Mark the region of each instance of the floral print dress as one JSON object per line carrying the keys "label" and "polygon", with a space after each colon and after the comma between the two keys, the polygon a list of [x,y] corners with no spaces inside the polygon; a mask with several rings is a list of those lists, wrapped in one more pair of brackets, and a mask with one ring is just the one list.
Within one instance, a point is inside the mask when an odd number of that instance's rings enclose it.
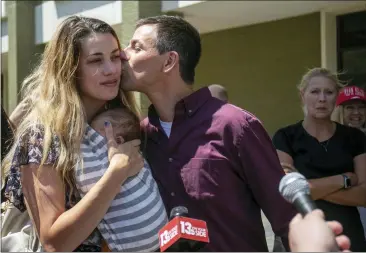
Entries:
{"label": "floral print dress", "polygon": [[[40,164],[43,156],[43,136],[41,128],[34,128],[29,134],[22,137],[17,141],[17,145],[6,184],[5,193],[6,198],[17,208],[22,212],[26,211],[26,205],[25,205],[21,182],[21,177],[20,166],[32,163],[36,164]],[[78,247],[73,251],[78,252],[84,251],[91,252],[101,252],[101,236],[98,230],[96,228],[87,239]],[[54,164],[58,158],[60,150],[60,143],[58,138],[54,135],[51,145],[45,164]],[[77,197],[70,199],[67,193],[65,197],[66,206],[66,210],[70,209],[73,206],[81,199]]]}

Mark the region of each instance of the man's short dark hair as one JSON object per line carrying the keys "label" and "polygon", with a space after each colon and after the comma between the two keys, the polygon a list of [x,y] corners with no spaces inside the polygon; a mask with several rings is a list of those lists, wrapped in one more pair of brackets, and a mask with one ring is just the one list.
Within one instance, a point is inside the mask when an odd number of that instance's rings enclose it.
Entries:
{"label": "man's short dark hair", "polygon": [[189,23],[181,17],[175,16],[159,15],[161,16],[150,17],[139,20],[136,25],[136,28],[145,25],[157,25],[157,36],[156,47],[159,53],[162,54],[171,51],[176,51],[179,56],[180,74],[182,79],[189,84],[194,84],[195,70],[201,55],[201,42],[199,32]]}

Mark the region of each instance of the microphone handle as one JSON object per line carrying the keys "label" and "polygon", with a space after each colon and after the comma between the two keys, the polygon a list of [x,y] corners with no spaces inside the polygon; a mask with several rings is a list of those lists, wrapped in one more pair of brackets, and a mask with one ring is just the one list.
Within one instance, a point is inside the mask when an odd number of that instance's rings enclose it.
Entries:
{"label": "microphone handle", "polygon": [[[295,200],[293,204],[294,204],[298,212],[302,214],[303,217],[307,214],[311,212],[316,209],[316,206],[314,202],[311,197],[307,194],[300,194]],[[338,246],[335,240],[333,247],[332,252],[339,252],[341,251]]]}
{"label": "microphone handle", "polygon": [[305,194],[300,194],[295,200],[293,204],[294,204],[298,212],[302,214],[302,216],[304,216],[309,213],[316,209],[316,206],[314,202],[309,195]]}

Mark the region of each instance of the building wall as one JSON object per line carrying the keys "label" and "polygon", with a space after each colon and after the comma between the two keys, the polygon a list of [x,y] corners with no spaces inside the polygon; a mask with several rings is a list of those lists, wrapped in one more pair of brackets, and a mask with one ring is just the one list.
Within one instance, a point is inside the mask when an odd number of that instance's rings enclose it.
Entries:
{"label": "building wall", "polygon": [[[128,46],[129,42],[132,37],[135,30],[135,25],[137,20],[151,16],[161,15],[161,1],[125,1],[123,5],[122,16],[123,14],[123,22],[121,27],[121,31],[122,37],[121,42],[123,46]],[[139,92],[135,92],[135,97],[141,111],[141,116],[144,118],[147,114],[148,108],[151,103],[147,96]]]}
{"label": "building wall", "polygon": [[294,122],[303,118],[300,101],[296,87],[305,71],[309,68],[320,66],[321,62],[320,33],[320,13],[307,15],[271,22],[233,29],[202,35],[202,43],[203,51],[196,75],[196,88],[213,83],[218,83],[227,87],[230,99],[232,103],[253,113],[262,121],[268,132],[272,135],[278,128]]}
{"label": "building wall", "polygon": [[[2,63],[7,66],[1,68],[4,82],[2,83],[4,94],[2,104],[9,115],[12,112],[21,99],[20,92],[21,83],[34,67],[49,40],[55,31],[58,24],[67,17],[71,15],[79,15],[95,17],[105,21],[112,25],[121,41],[122,45],[127,45],[133,33],[136,21],[141,18],[161,14],[161,1],[123,1],[96,1],[92,2],[74,1],[72,3],[69,1],[6,1],[6,4],[2,3],[3,10],[2,19],[5,23],[1,36],[2,42]],[[135,92],[138,103],[144,112],[149,104],[148,99],[143,95]]]}

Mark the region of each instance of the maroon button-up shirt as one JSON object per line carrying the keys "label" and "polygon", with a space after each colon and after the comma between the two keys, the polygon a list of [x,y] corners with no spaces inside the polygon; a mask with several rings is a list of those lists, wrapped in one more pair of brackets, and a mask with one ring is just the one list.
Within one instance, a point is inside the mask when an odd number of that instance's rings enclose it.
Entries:
{"label": "maroon button-up shirt", "polygon": [[233,105],[225,103],[213,97],[207,88],[202,88],[177,103],[173,123],[169,139],[160,125],[159,117],[152,105],[149,109],[148,117],[142,122],[142,128],[146,132],[145,155],[150,164],[168,213],[176,206],[184,206],[188,208],[190,217],[207,221],[210,243],[206,246],[205,251],[268,251],[265,238],[265,234],[261,219],[261,208],[269,220],[275,233],[280,236],[287,235],[289,222],[296,212],[279,194],[278,187],[280,180],[284,175],[275,150],[269,137],[259,120],[251,114]]}

